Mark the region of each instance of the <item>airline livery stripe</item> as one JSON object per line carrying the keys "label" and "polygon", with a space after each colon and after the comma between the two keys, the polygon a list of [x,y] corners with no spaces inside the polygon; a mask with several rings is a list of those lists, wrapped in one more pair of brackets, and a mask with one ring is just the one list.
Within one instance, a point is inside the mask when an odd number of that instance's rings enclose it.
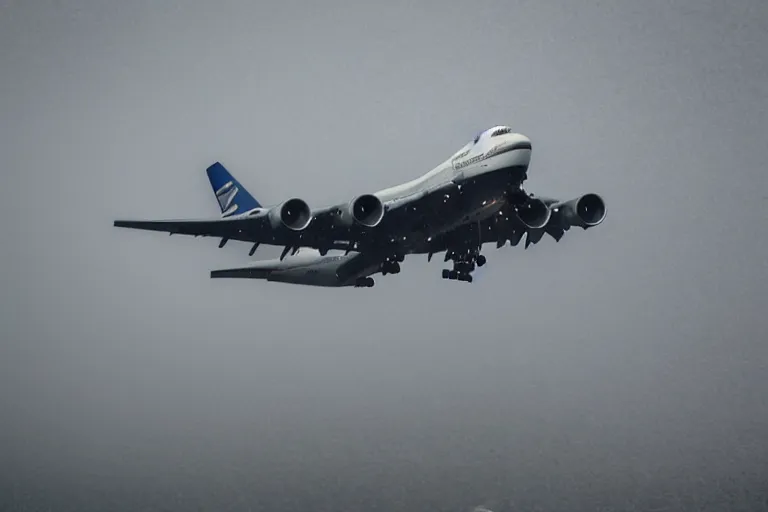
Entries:
{"label": "airline livery stripe", "polygon": [[511,145],[502,144],[495,146],[483,154],[477,155],[461,162],[456,162],[455,159],[452,163],[455,170],[463,168],[478,162],[501,154],[520,149],[532,149],[530,142],[521,142]]}

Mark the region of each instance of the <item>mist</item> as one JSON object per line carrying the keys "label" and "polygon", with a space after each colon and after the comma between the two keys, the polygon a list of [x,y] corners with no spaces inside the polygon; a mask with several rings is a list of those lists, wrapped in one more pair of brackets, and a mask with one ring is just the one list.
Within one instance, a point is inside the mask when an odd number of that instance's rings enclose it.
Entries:
{"label": "mist", "polygon": [[[767,318],[768,126],[768,10],[762,1],[532,2],[292,2],[282,3],[69,1],[0,2],[0,229],[0,510],[469,511],[480,504],[494,510],[768,510]],[[524,248],[484,246],[488,261],[470,285],[440,279],[441,257],[408,256],[399,275],[379,277],[374,289],[322,289],[246,280],[210,280],[209,271],[247,263],[249,245],[116,229],[114,218],[215,218],[219,211],[203,170],[218,159],[265,205],[300,196],[316,208],[415,178],[444,160],[482,129],[502,123],[532,138],[533,152],[526,191],[566,199],[594,191],[605,199],[609,213],[602,226]],[[254,258],[275,257],[280,248],[260,248]]]}

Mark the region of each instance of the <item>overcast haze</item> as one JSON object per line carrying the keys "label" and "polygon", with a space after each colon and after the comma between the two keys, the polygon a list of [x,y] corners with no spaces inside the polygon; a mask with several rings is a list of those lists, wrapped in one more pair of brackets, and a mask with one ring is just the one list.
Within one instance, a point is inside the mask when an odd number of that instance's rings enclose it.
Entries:
{"label": "overcast haze", "polygon": [[[0,157],[2,162],[0,272],[0,510],[464,511],[483,503],[498,512],[513,510],[595,510],[599,507],[726,510],[725,504],[768,510],[768,314],[768,138],[768,4],[764,1],[567,1],[200,2],[0,0]],[[503,123],[531,137],[534,149],[526,190],[565,199],[596,191],[607,201],[608,219],[594,231],[571,230],[559,244],[548,238],[530,249],[484,247],[489,260],[472,285],[441,280],[441,257],[409,256],[400,275],[379,277],[374,289],[317,289],[245,280],[210,280],[209,270],[247,263],[249,245],[232,242],[219,251],[216,241],[112,228],[115,218],[193,218],[219,215],[203,169],[220,159],[262,203],[273,204],[295,195],[318,207],[402,182],[433,168],[484,128]],[[263,249],[255,257],[275,256],[280,250]]]}

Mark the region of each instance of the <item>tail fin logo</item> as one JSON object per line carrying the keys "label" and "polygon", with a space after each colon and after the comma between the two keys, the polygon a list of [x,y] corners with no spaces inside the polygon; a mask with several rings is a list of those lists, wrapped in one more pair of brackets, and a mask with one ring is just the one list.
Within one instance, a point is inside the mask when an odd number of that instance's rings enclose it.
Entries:
{"label": "tail fin logo", "polygon": [[233,203],[236,197],[239,192],[239,188],[231,181],[229,181],[217,191],[215,193],[218,202],[223,216],[233,215],[238,210],[238,205]]}
{"label": "tail fin logo", "polygon": [[244,213],[261,207],[260,203],[256,200],[236,178],[235,179],[219,161],[208,167],[207,172],[211,187],[215,195],[223,217],[228,217],[236,213]]}

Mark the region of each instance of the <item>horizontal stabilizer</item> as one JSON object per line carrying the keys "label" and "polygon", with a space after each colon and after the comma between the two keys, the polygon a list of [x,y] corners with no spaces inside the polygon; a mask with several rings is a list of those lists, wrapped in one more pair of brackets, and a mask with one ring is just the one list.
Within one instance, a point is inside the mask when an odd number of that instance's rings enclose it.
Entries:
{"label": "horizontal stabilizer", "polygon": [[211,271],[210,276],[212,278],[238,278],[261,279],[268,279],[268,278],[272,271],[268,269],[248,267],[244,267],[242,268],[238,268],[224,269]]}

